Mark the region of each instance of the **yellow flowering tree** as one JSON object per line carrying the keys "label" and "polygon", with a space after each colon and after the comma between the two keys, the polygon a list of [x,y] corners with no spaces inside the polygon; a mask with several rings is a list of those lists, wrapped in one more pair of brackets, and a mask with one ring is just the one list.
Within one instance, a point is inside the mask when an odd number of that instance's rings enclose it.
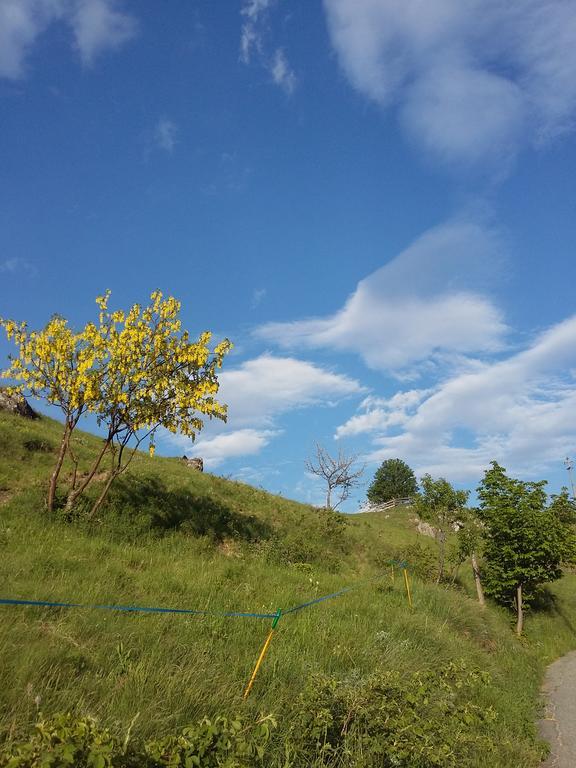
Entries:
{"label": "yellow flowering tree", "polygon": [[226,420],[227,408],[215,399],[219,388],[217,372],[232,345],[227,339],[210,349],[211,334],[205,331],[194,341],[181,326],[179,300],[152,292],[149,306],[133,305],[127,312],[108,309],[110,291],[96,300],[100,310],[97,323],[88,323],[79,334],[74,334],[63,319],[55,318],[40,333],[28,333],[26,325],[0,319],[0,323],[19,348],[19,356],[11,359],[11,365],[2,375],[18,382],[17,388],[62,407],[65,417],[65,427],[56,467],[51,479],[48,500],[49,509],[53,508],[57,480],[66,454],[70,452],[70,436],[83,413],[92,412],[105,432],[104,441],[88,472],[76,486],[75,477],[68,489],[66,507],[70,509],[93,481],[106,457],[110,460],[102,492],[92,508],[92,515],[103,501],[114,479],[125,470],[143,441],[148,440],[150,454],[154,454],[154,437],[159,426],[192,437],[203,427],[203,417]]}
{"label": "yellow flowering tree", "polygon": [[64,429],[56,463],[50,478],[48,494],[48,509],[53,508],[57,482],[65,457],[70,451],[70,437],[82,415],[96,408],[100,398],[99,375],[94,351],[81,333],[75,333],[69,327],[66,320],[59,316],[54,316],[41,331],[29,331],[26,323],[20,323],[0,318],[0,324],[4,329],[9,340],[13,341],[18,348],[18,355],[9,357],[11,366],[0,375],[20,383],[9,390],[19,392],[24,391],[37,398],[45,399],[49,403],[60,407],[64,416]]}

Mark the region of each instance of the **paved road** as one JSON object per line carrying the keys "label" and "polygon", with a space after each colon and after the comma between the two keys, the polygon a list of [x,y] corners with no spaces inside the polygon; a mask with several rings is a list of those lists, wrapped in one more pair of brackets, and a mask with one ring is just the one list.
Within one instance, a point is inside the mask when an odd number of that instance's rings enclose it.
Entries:
{"label": "paved road", "polygon": [[551,744],[551,752],[548,758],[541,768],[576,768],[576,652],[571,652],[548,667],[543,688],[546,703],[545,718],[539,723],[541,736]]}

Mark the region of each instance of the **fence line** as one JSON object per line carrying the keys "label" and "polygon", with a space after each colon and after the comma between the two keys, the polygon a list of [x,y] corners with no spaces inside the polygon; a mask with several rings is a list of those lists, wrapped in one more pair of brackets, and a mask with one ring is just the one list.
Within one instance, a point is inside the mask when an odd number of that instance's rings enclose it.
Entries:
{"label": "fence line", "polygon": [[[259,669],[267,652],[279,620],[282,616],[295,613],[311,606],[340,596],[353,590],[374,582],[389,575],[384,573],[345,587],[337,591],[297,605],[285,610],[279,609],[274,613],[247,612],[233,611],[216,611],[176,608],[117,605],[75,603],[7,598],[0,598],[0,605],[11,606],[49,607],[89,609],[99,609],[117,611],[132,612],[186,614],[191,615],[248,618],[272,619],[273,623],[258,657],[256,664],[242,698],[247,698],[252,688]],[[407,598],[409,606],[413,608],[408,576],[408,562],[391,560],[386,563],[392,567],[392,581],[394,581],[394,565],[403,570]]]}
{"label": "fence line", "polygon": [[[89,609],[107,610],[127,612],[166,613],[206,616],[232,617],[245,618],[272,619],[277,618],[277,612],[271,613],[261,612],[223,611],[213,611],[209,610],[161,607],[150,607],[131,605],[101,604],[73,603],[69,602],[34,600],[15,598],[0,598],[0,605],[13,606],[50,607]],[[345,587],[335,592],[314,599],[281,611],[282,615],[292,614],[318,603],[334,598],[365,585],[383,578],[389,574],[384,573]],[[402,569],[408,569],[409,565],[404,561],[391,560],[388,564],[392,566],[396,565]]]}
{"label": "fence line", "polygon": [[225,617],[231,617],[273,619],[276,613],[260,613],[229,611],[214,611],[190,609],[117,605],[72,603],[0,598],[0,605],[19,605],[49,607],[79,608],[84,609],[99,609],[129,612],[164,613],[189,614],[196,615],[207,615]]}

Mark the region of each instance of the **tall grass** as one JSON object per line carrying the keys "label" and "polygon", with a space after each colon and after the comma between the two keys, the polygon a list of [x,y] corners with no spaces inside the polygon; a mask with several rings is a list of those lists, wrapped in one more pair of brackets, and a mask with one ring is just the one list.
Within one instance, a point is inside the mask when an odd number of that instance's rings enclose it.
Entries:
{"label": "tall grass", "polygon": [[[493,683],[482,691],[483,704],[499,712],[495,730],[503,749],[494,766],[538,766],[541,753],[534,731],[538,687],[544,663],[576,645],[574,579],[571,575],[553,588],[557,601],[528,619],[526,637],[517,642],[510,629],[510,616],[494,606],[481,612],[466,579],[457,589],[413,581],[414,609],[408,608],[402,580],[386,571],[384,577],[341,596],[282,618],[250,698],[244,703],[242,693],[271,622],[262,619],[168,614],[137,614],[88,609],[0,607],[0,738],[13,738],[26,732],[38,715],[66,711],[92,715],[120,736],[138,714],[133,731],[137,739],[162,735],[204,715],[275,713],[281,721],[276,747],[281,753],[284,719],[311,675],[319,672],[339,678],[360,678],[380,666],[405,673],[436,668],[456,658],[491,674]],[[131,479],[118,488],[97,522],[46,517],[42,499],[53,456],[45,446],[57,444],[58,425],[46,419],[34,425],[15,417],[0,415],[0,491],[5,495],[0,511],[0,597],[189,608],[214,611],[276,612],[380,573],[384,557],[398,555],[416,541],[431,549],[434,543],[415,534],[409,512],[353,517],[340,522],[331,516],[239,483],[191,472],[175,459],[137,458]],[[79,434],[76,447],[82,462],[86,462],[98,439]],[[481,755],[469,765],[484,766]]]}

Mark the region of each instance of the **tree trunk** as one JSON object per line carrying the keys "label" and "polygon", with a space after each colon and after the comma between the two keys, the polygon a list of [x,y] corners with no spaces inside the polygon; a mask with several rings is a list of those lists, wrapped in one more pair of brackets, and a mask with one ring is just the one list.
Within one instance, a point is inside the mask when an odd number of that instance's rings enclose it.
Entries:
{"label": "tree trunk", "polygon": [[438,575],[436,581],[437,585],[441,582],[444,576],[445,552],[445,546],[446,536],[443,530],[439,530],[437,536],[439,550],[439,554]]}
{"label": "tree trunk", "polygon": [[480,575],[476,554],[475,552],[472,552],[471,557],[471,561],[472,567],[476,588],[479,605],[483,608],[485,607],[485,599],[482,585]]}
{"label": "tree trunk", "polygon": [[53,510],[58,478],[66,455],[71,431],[70,425],[67,420],[61,442],[56,464],[50,478],[47,501],[47,509],[50,514]]}
{"label": "tree trunk", "polygon": [[523,629],[523,612],[522,589],[522,584],[518,584],[516,591],[517,615],[516,633],[519,637],[522,633]]}
{"label": "tree trunk", "polygon": [[111,485],[116,476],[120,473],[115,470],[112,470],[109,475],[107,479],[104,487],[100,495],[94,504],[88,516],[88,519],[92,519],[103,502],[107,495]]}
{"label": "tree trunk", "polygon": [[326,505],[327,509],[331,509],[331,489],[332,488],[328,487],[326,501]]}
{"label": "tree trunk", "polygon": [[104,444],[88,475],[76,490],[71,491],[68,496],[65,508],[67,512],[71,510],[76,500],[83,492],[95,475],[106,452],[110,446],[111,440],[107,439]]}

